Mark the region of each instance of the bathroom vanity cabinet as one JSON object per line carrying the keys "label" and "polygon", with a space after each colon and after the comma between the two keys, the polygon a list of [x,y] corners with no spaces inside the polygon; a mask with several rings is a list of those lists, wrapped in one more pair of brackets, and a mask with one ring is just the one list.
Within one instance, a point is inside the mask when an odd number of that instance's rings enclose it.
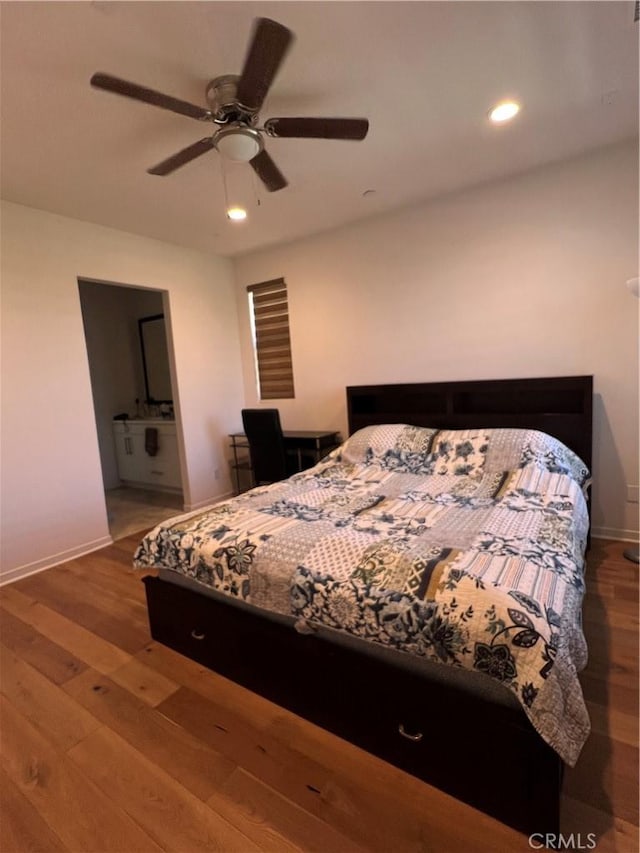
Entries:
{"label": "bathroom vanity cabinet", "polygon": [[[135,420],[113,421],[113,428],[119,476],[122,484],[162,490],[181,491],[182,486],[177,443],[176,422],[162,419],[141,419]],[[147,429],[157,429],[157,453],[151,456],[146,449]]]}

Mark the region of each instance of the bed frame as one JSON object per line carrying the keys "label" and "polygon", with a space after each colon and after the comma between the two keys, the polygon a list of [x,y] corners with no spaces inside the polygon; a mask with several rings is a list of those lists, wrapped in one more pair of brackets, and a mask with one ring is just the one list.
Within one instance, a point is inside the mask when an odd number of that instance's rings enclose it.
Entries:
{"label": "bed frame", "polygon": [[[563,766],[557,754],[539,737],[518,705],[491,701],[462,683],[437,680],[429,672],[396,664],[397,657],[379,658],[316,634],[300,635],[290,625],[249,609],[212,598],[151,576],[144,577],[152,638],[173,649],[525,833],[559,832],[559,805]],[[347,387],[349,433],[368,425],[397,422],[444,428],[498,427],[503,426],[539,429],[559,438],[591,466],[592,376]],[[495,768],[509,768],[506,777],[494,776]]]}

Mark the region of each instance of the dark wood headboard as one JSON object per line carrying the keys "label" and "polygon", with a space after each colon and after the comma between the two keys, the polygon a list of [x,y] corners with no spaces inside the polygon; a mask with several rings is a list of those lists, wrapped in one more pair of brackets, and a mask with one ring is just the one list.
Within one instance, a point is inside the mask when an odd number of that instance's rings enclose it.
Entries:
{"label": "dark wood headboard", "polygon": [[388,423],[405,423],[419,426],[456,429],[488,427],[514,427],[540,430],[560,440],[576,453],[591,470],[592,456],[592,420],[593,376],[569,376],[561,377],[419,383],[346,387],[349,434],[369,425]]}

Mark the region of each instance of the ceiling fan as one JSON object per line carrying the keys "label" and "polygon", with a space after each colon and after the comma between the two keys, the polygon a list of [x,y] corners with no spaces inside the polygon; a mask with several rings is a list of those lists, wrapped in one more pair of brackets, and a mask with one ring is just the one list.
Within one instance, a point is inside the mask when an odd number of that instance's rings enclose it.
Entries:
{"label": "ceiling fan", "polygon": [[363,140],[368,132],[368,120],[361,118],[274,117],[267,119],[262,127],[258,126],[258,114],[279,68],[293,40],[293,33],[283,25],[266,18],[259,18],[255,21],[252,37],[241,74],[219,76],[210,81],[206,89],[207,109],[102,72],[95,73],[90,80],[92,86],[134,99],[202,121],[211,122],[218,126],[214,133],[194,143],[147,170],[150,174],[164,176],[214,148],[224,157],[241,162],[248,162],[270,193],[287,187],[286,180],[265,148],[263,135],[276,138],[318,138],[342,140]]}

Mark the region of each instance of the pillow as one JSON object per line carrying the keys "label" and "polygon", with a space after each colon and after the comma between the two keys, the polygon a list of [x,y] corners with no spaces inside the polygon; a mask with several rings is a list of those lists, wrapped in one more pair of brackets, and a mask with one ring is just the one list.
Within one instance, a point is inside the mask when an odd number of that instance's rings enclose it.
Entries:
{"label": "pillow", "polygon": [[386,469],[401,473],[457,475],[479,478],[485,473],[496,473],[536,465],[553,473],[566,474],[582,486],[588,483],[590,473],[583,461],[559,440],[541,431],[518,428],[491,428],[467,430],[440,430],[403,424],[385,424],[366,427],[350,436],[335,453],[336,458],[351,464],[377,464]]}
{"label": "pillow", "polygon": [[401,433],[406,429],[415,429],[403,424],[386,424],[366,427],[356,432],[345,441],[339,450],[340,458],[348,463],[361,464],[380,458],[389,450],[394,448]]}
{"label": "pillow", "polygon": [[580,486],[584,486],[590,478],[590,473],[585,463],[570,449],[559,440],[542,432],[530,430],[524,445],[520,467],[530,464],[537,465],[553,473],[566,474],[576,481]]}
{"label": "pillow", "polygon": [[432,454],[435,458],[435,474],[453,474],[461,476],[471,476],[475,478],[482,476],[490,438],[490,431],[466,430],[440,431],[435,438]]}
{"label": "pillow", "polygon": [[485,461],[490,430],[440,430],[403,424],[386,424],[366,427],[353,434],[340,448],[340,460],[355,464],[377,464],[386,469],[400,472],[426,475],[435,474],[451,474],[478,477],[482,475]]}

